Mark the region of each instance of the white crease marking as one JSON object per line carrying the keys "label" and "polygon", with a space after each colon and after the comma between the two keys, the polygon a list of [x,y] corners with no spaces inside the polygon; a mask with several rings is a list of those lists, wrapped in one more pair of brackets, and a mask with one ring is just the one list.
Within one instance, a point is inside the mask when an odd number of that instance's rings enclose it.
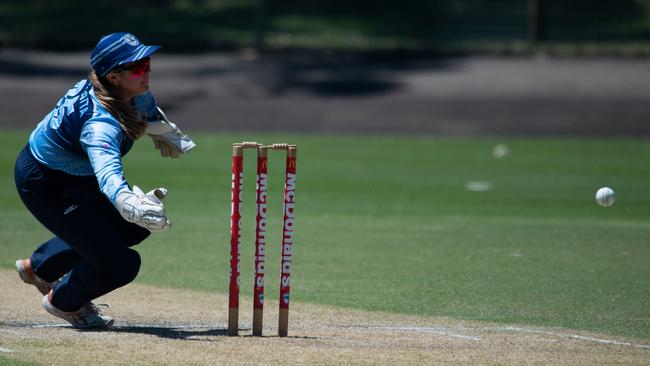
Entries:
{"label": "white crease marking", "polygon": [[601,343],[619,345],[636,347],[641,348],[650,349],[650,345],[635,344],[627,342],[624,342],[612,340],[600,339],[596,338],[577,335],[571,335],[568,337]]}
{"label": "white crease marking", "polygon": [[64,323],[60,324],[45,324],[35,325],[31,325],[31,328],[55,328],[66,327],[70,327],[72,326],[68,323]]}
{"label": "white crease marking", "polygon": [[501,327],[493,328],[499,330],[516,331],[528,333],[543,334],[555,336],[560,337],[578,339],[597,343],[619,345],[646,349],[650,349],[650,345],[640,344],[634,344],[632,343],[613,340],[603,339],[585,336],[566,334],[559,333],[535,329],[507,326],[509,327]]}
{"label": "white crease marking", "polygon": [[[518,332],[534,334],[541,334],[570,339],[574,339],[603,344],[607,344],[645,349],[650,349],[650,344],[638,344],[629,342],[585,336],[555,332],[539,329],[510,326],[504,326],[502,327],[496,327],[474,328],[460,327],[457,329],[484,331],[501,331]],[[452,332],[445,328],[441,328],[414,326],[403,325],[405,326],[361,325],[342,326],[325,326],[320,329],[346,329],[369,330],[377,330],[411,332],[435,334],[446,337],[475,341],[481,341],[483,338],[476,336],[465,335]],[[226,324],[117,324],[113,328],[156,328],[179,329],[226,329]],[[26,324],[22,327],[37,328],[70,328],[69,324]],[[239,327],[241,331],[247,331],[251,329],[246,323]],[[302,327],[298,326],[293,328],[307,331],[314,328],[308,327]],[[0,348],[0,352],[7,353],[15,351],[5,348]]]}
{"label": "white crease marking", "polygon": [[382,330],[397,331],[407,331],[421,333],[425,333],[434,334],[447,337],[463,339],[468,340],[479,341],[482,339],[479,337],[471,336],[459,334],[454,333],[443,330],[437,328],[427,327],[405,326],[351,326],[344,328],[372,329]]}

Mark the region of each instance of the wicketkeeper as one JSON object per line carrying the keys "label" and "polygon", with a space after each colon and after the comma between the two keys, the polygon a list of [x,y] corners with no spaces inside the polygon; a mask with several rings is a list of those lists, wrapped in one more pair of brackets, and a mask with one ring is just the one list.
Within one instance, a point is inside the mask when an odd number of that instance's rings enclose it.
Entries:
{"label": "wicketkeeper", "polygon": [[20,152],[15,165],[15,179],[18,193],[28,209],[54,236],[36,249],[29,258],[16,261],[17,271],[23,281],[36,286],[43,295],[42,303],[45,310],[79,328],[107,328],[113,324],[113,319],[102,314],[92,300],[134,280],[140,268],[140,255],[131,247],[143,241],[153,232],[167,231],[171,226],[163,204],[167,189],[160,188],[144,193],[140,188],[128,184],[123,173],[122,157],[129,152],[135,140],[148,133],[162,156],[176,158],[196,145],[172,123],[167,120],[149,91],[150,57],[160,46],[146,46],[130,33],[114,33],[101,38],[90,56],[92,70],[87,78],[76,83],[31,133],[28,144]]}

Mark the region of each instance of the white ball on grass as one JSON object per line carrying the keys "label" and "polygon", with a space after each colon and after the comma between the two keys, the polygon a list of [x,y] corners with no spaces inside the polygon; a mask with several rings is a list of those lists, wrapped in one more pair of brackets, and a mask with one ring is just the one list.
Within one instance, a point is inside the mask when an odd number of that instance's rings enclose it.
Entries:
{"label": "white ball on grass", "polygon": [[609,207],[613,205],[615,201],[615,193],[611,188],[607,187],[603,187],[597,190],[595,197],[596,201],[600,206],[606,207]]}

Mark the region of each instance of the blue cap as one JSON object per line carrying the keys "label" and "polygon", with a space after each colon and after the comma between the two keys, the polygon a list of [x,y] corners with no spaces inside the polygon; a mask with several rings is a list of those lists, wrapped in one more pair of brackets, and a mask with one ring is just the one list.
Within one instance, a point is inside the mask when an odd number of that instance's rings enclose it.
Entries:
{"label": "blue cap", "polygon": [[90,58],[90,62],[95,72],[100,76],[106,76],[110,71],[118,66],[145,58],[153,53],[161,47],[159,46],[149,46],[142,44],[133,34],[122,32],[107,35],[101,38],[91,54]]}

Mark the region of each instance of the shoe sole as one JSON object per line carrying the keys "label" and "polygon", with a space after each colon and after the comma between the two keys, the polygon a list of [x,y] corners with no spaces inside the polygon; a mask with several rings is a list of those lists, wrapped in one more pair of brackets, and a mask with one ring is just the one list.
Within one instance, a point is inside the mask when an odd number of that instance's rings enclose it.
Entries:
{"label": "shoe sole", "polygon": [[94,325],[85,327],[73,325],[72,324],[73,328],[83,330],[105,330],[110,329],[113,325],[115,320],[111,318],[110,320],[105,322],[104,325]]}
{"label": "shoe sole", "polygon": [[107,329],[111,327],[114,323],[114,319],[107,316],[108,320],[105,320],[100,316],[103,322],[95,324],[90,324],[86,326],[76,324],[67,319],[66,319],[64,315],[57,313],[66,313],[58,309],[53,305],[51,303],[47,295],[45,295],[42,301],[42,305],[45,310],[52,315],[58,318],[66,321],[71,324],[73,328],[86,330],[93,329]]}
{"label": "shoe sole", "polygon": [[30,266],[29,267],[24,264],[26,260],[20,259],[16,261],[15,265],[19,276],[24,283],[29,284],[35,286],[42,295],[46,295],[53,288],[53,284],[47,284],[44,280],[43,283],[39,283],[37,279]]}

